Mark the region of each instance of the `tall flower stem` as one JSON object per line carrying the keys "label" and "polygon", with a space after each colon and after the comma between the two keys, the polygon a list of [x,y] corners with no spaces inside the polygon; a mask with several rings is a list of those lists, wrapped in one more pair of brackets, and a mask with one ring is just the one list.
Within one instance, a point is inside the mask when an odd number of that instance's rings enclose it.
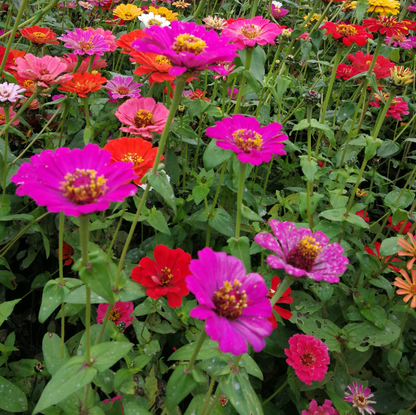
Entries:
{"label": "tall flower stem", "polygon": [[205,415],[206,410],[207,408],[212,394],[213,388],[215,384],[216,377],[215,375],[211,377],[211,378],[208,390],[206,395],[205,400],[201,413],[201,415]]}
{"label": "tall flower stem", "polygon": [[[63,212],[60,212],[59,223],[59,239],[58,243],[59,255],[59,287],[62,288],[64,284],[63,275],[63,242],[64,224],[65,216]],[[61,307],[61,344],[60,353],[62,359],[64,356],[65,331],[65,304],[66,303],[62,302]]]}
{"label": "tall flower stem", "polygon": [[[308,160],[308,162],[312,162],[312,128],[311,124],[312,110],[312,106],[308,104],[307,109],[307,119],[308,123],[307,136]],[[313,219],[311,211],[311,195],[313,188],[313,184],[307,179],[307,212],[309,227],[312,231],[314,225],[313,223]]]}
{"label": "tall flower stem", "polygon": [[258,5],[259,0],[254,0],[254,4],[252,6],[250,11],[249,18],[251,18],[255,17],[257,11]]}
{"label": "tall flower stem", "polygon": [[195,19],[197,18],[204,8],[205,6],[206,0],[200,0],[200,2],[197,9],[194,14],[193,17]]}
{"label": "tall flower stem", "polygon": [[191,357],[185,369],[185,373],[190,373],[192,370],[199,352],[207,336],[206,332],[204,328],[199,335],[199,336],[196,342],[195,348]]}
{"label": "tall flower stem", "polygon": [[[406,312],[401,324],[400,333],[396,343],[395,348],[397,350],[400,343],[401,338],[403,333],[408,316],[409,312],[409,305],[407,305],[406,310]],[[410,304],[410,303],[411,302],[407,303]]]}
{"label": "tall flower stem", "polygon": [[240,236],[241,218],[242,212],[243,196],[244,192],[245,176],[247,168],[247,163],[245,163],[239,162],[239,173],[238,171],[239,177],[238,182],[237,205],[236,227],[235,230],[235,237],[237,240]]}
{"label": "tall flower stem", "polygon": [[[9,135],[8,130],[7,128],[5,135],[4,148],[3,169],[2,193],[1,207],[5,205],[6,187],[8,168],[7,160],[8,152],[8,145],[9,145],[8,141]],[[5,124],[9,123],[10,117],[10,108],[8,107],[4,108]]]}
{"label": "tall flower stem", "polygon": [[6,47],[2,61],[0,65],[0,76],[2,75],[5,67],[7,58],[9,55],[10,50],[12,45],[15,38],[15,35],[18,29],[19,23],[21,19],[26,8],[27,0],[22,0],[22,2],[18,12],[16,18],[14,25],[11,31],[9,39],[7,43]]}
{"label": "tall flower stem", "polygon": [[282,282],[279,284],[273,296],[270,301],[272,306],[276,304],[278,300],[279,300],[287,289],[292,285],[296,278],[290,275],[286,275]]}
{"label": "tall flower stem", "polygon": [[[234,114],[238,114],[240,109],[241,99],[242,101],[243,92],[246,81],[246,79],[243,72],[238,95],[236,100],[236,104],[234,110]],[[245,62],[245,71],[249,71],[250,69],[253,52],[254,48],[248,47],[244,50],[246,51]]]}
{"label": "tall flower stem", "polygon": [[271,400],[281,392],[288,384],[288,379],[286,379],[284,383],[268,398],[264,401],[263,401],[262,405],[264,406]]}

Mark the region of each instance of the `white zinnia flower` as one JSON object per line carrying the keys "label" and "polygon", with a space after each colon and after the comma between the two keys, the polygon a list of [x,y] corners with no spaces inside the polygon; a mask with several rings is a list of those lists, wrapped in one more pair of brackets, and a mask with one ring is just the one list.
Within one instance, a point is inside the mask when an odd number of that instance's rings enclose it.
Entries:
{"label": "white zinnia flower", "polygon": [[277,1],[272,1],[272,3],[275,7],[279,9],[282,8],[282,3],[281,3]]}
{"label": "white zinnia flower", "polygon": [[140,15],[138,18],[141,22],[144,27],[144,28],[148,28],[154,25],[157,25],[162,27],[169,26],[170,26],[170,22],[165,18],[159,15],[156,15],[152,12],[149,13]]}

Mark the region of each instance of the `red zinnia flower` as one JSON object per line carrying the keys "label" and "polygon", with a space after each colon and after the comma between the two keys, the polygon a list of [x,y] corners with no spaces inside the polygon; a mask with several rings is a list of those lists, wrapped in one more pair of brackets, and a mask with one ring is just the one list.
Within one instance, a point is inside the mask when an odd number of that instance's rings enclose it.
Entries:
{"label": "red zinnia flower", "polygon": [[[131,161],[134,165],[134,170],[136,177],[133,182],[138,185],[142,184],[141,179],[148,170],[152,168],[158,149],[158,147],[152,147],[151,143],[142,139],[141,137],[137,137],[131,138],[124,137],[112,140],[105,145],[104,149],[110,152],[112,156],[111,162],[124,161]],[[162,155],[160,160],[164,159]]]}
{"label": "red zinnia flower", "polygon": [[191,99],[191,100],[200,99],[202,100],[203,99],[208,102],[211,101],[207,98],[204,98],[204,91],[202,91],[198,89],[194,90],[196,91],[185,91],[183,95]]}
{"label": "red zinnia flower", "polygon": [[[346,57],[352,62],[352,66],[357,70],[357,73],[367,72],[371,64],[374,56],[369,54],[365,54],[361,51],[357,51],[355,55],[351,54]],[[377,55],[376,62],[373,71],[377,79],[386,78],[390,76],[390,69],[396,65],[392,62],[388,59],[381,55]]]}
{"label": "red zinnia flower", "polygon": [[172,67],[170,60],[164,56],[152,53],[133,51],[130,56],[131,56],[131,61],[141,64],[135,69],[134,73],[139,76],[146,74],[151,74],[149,80],[149,81],[156,82],[160,83],[164,81],[170,81],[175,79],[175,76],[167,74]]}
{"label": "red zinnia flower", "polygon": [[20,30],[21,35],[37,46],[45,44],[60,44],[56,39],[56,33],[49,29],[44,27],[40,27],[36,25],[35,26],[26,28]]}
{"label": "red zinnia flower", "polygon": [[[8,72],[9,72],[9,69],[13,69],[14,67],[14,61],[13,56],[12,54],[8,54],[6,58],[6,64],[4,69]],[[0,46],[0,62],[2,61],[5,53],[6,48],[2,46]],[[3,78],[3,75],[2,76]]]}
{"label": "red zinnia flower", "polygon": [[68,82],[62,84],[59,90],[66,92],[72,92],[76,93],[81,97],[86,97],[88,93],[97,91],[97,90],[101,89],[102,85],[107,82],[107,78],[102,77],[100,73],[94,74],[86,72],[82,74],[75,73],[72,80]]}
{"label": "red zinnia flower", "polygon": [[409,32],[409,30],[405,23],[397,21],[397,17],[378,16],[378,18],[371,18],[363,20],[363,27],[367,29],[371,32],[377,32],[382,35],[390,37],[394,35],[402,34],[407,35]]}
{"label": "red zinnia flower", "polygon": [[359,73],[354,67],[349,65],[343,64],[339,64],[336,69],[336,78],[340,79],[341,78],[344,80],[348,80],[352,77]]}
{"label": "red zinnia flower", "polygon": [[389,227],[393,229],[397,232],[399,232],[404,235],[406,235],[410,230],[412,226],[412,223],[410,222],[406,222],[406,224],[402,230],[401,231],[402,226],[403,228],[404,220],[401,221],[396,224],[398,225],[393,225],[392,222],[392,217],[389,217],[387,227]]}
{"label": "red zinnia flower", "polygon": [[149,297],[156,299],[166,295],[170,307],[175,308],[180,306],[182,302],[181,297],[186,296],[189,292],[185,280],[186,277],[190,275],[189,267],[192,256],[181,249],[170,249],[164,245],[157,245],[154,250],[154,260],[147,257],[142,258],[137,266],[133,268],[131,275],[132,279],[147,288],[146,292]]}
{"label": "red zinnia flower", "polygon": [[[282,318],[286,319],[290,319],[292,316],[292,312],[281,307],[276,304],[273,307],[274,311],[278,313]],[[277,303],[290,304],[293,302],[293,298],[290,296],[291,288],[289,287],[281,296]],[[271,288],[267,297],[272,298],[279,285],[281,281],[279,277],[275,276],[272,280],[271,284]],[[272,323],[274,330],[277,326],[276,317],[272,314],[272,316],[267,320]]]}
{"label": "red zinnia flower", "polygon": [[344,24],[346,23],[335,24],[331,22],[327,22],[319,28],[328,30],[324,35],[332,35],[334,39],[340,39],[345,46],[350,46],[353,42],[360,46],[364,46],[367,42],[368,38],[373,38],[373,36],[358,25]]}
{"label": "red zinnia flower", "polygon": [[124,50],[120,52],[126,54],[132,52],[136,52],[136,50],[131,47],[132,42],[137,39],[139,39],[143,37],[148,36],[143,30],[135,30],[131,32],[123,35],[117,40],[116,41],[116,45]]}
{"label": "red zinnia flower", "polygon": [[[364,211],[365,210],[361,210],[357,212],[356,211],[356,215],[357,215],[363,218],[365,222],[369,222],[370,220],[368,213]],[[364,217],[364,212],[365,212],[365,216]]]}
{"label": "red zinnia flower", "polygon": [[[392,102],[387,111],[386,117],[391,117],[396,119],[400,121],[402,120],[401,115],[408,115],[409,113],[408,109],[408,105],[402,98],[398,97],[394,97]],[[380,106],[379,102],[383,100],[379,94],[375,94],[376,101],[370,103],[370,105],[377,107],[381,107]],[[385,102],[389,98],[389,93],[382,93]]]}
{"label": "red zinnia flower", "polygon": [[[64,241],[63,242],[63,251],[62,258],[66,266],[70,265],[75,262],[74,261],[72,257],[72,256],[74,253],[74,248],[70,245]],[[59,255],[59,248],[57,251]]]}
{"label": "red zinnia flower", "polygon": [[[369,247],[364,247],[364,250],[369,254],[378,258],[382,264],[383,264],[389,260],[391,256],[380,256],[380,249],[381,243],[379,242],[375,242],[374,244],[376,252],[375,252]],[[388,265],[388,269],[389,268],[397,272],[400,272],[400,269],[392,265]],[[391,262],[397,262],[397,261],[401,262],[401,260],[397,258],[393,258]]]}

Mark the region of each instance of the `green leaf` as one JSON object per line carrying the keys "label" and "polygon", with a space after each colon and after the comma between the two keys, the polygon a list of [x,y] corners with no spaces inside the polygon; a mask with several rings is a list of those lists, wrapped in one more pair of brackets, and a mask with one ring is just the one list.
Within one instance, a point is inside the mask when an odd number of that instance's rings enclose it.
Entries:
{"label": "green leaf", "polygon": [[42,296],[42,301],[41,306],[39,312],[39,322],[43,324],[46,320],[64,300],[66,296],[69,292],[69,289],[64,285],[60,287],[59,279],[51,280],[47,282],[44,288]]}
{"label": "green leaf", "polygon": [[93,141],[94,137],[94,130],[92,127],[88,126],[84,129],[83,138],[84,144],[86,145],[92,141]]}
{"label": "green leaf", "polygon": [[12,301],[7,301],[0,304],[0,327],[4,322],[11,314],[12,313],[15,306],[20,300],[21,299],[17,299]]}
{"label": "green leaf", "polygon": [[127,279],[125,284],[121,289],[119,293],[120,299],[120,301],[125,302],[134,301],[138,299],[146,296],[146,287],[145,287],[138,283],[130,279]]}
{"label": "green leaf", "polygon": [[[198,359],[209,359],[221,355],[221,351],[219,350],[218,343],[210,340],[205,340],[198,354]],[[170,356],[168,360],[182,360],[189,359],[189,356],[191,356],[196,346],[196,342],[194,342],[181,347],[177,350]]]}
{"label": "green leaf", "polygon": [[314,160],[309,160],[308,161],[307,156],[301,156],[300,159],[300,163],[302,170],[303,173],[306,177],[308,181],[312,183],[314,179],[315,175],[318,170],[318,165],[316,161]]}
{"label": "green leaf", "polygon": [[259,94],[261,90],[261,85],[252,72],[247,70],[243,72],[243,75],[244,77],[248,82],[253,91],[257,94]]}
{"label": "green leaf", "polygon": [[393,369],[396,369],[400,361],[402,356],[402,352],[399,350],[394,348],[389,350],[387,355],[388,361],[390,365]]}
{"label": "green leaf", "polygon": [[241,210],[243,218],[244,217],[252,221],[256,221],[261,222],[263,221],[262,217],[260,216],[251,209],[249,207],[242,205]]}
{"label": "green leaf", "polygon": [[74,356],[59,369],[46,386],[33,412],[35,414],[42,411],[47,408],[60,402],[77,391],[85,386],[92,381],[96,374],[97,370],[86,365],[85,356]]}
{"label": "green leaf", "polygon": [[159,394],[158,379],[157,379],[155,366],[152,366],[152,367],[145,379],[145,393],[147,397],[148,403],[148,409],[152,408],[156,400],[156,398]]}
{"label": "green leaf", "polygon": [[[195,396],[194,396],[186,411],[184,415],[197,415],[201,414],[205,402],[206,396],[205,394],[200,394]],[[220,402],[217,402],[217,403],[213,409],[210,413],[210,414],[215,415],[224,415],[224,411],[222,406]],[[209,402],[208,406],[209,405],[213,402],[214,398],[215,397],[211,396]]]}
{"label": "green leaf", "polygon": [[360,313],[368,320],[373,323],[377,327],[381,329],[385,328],[386,319],[386,315],[385,311],[381,306],[377,305],[374,305],[369,308],[362,308],[360,309]]}
{"label": "green leaf", "polygon": [[206,148],[203,155],[203,160],[204,166],[207,171],[217,167],[230,158],[233,153],[232,150],[225,150],[221,148],[216,145],[216,140],[212,139]]}
{"label": "green leaf", "polygon": [[6,411],[15,413],[16,412],[22,412],[28,409],[26,396],[21,389],[6,379],[0,376],[0,387],[1,395],[0,404],[0,408]]}
{"label": "green leaf", "polygon": [[46,333],[43,338],[42,347],[42,351],[44,356],[45,364],[47,370],[52,376],[68,361],[70,357],[67,349],[64,344],[64,355],[65,356],[61,357],[61,338],[57,334],[53,333]]}
{"label": "green leaf", "polygon": [[380,148],[382,144],[382,140],[378,138],[374,138],[370,136],[367,136],[366,141],[367,139],[367,144],[365,148],[365,159],[368,160],[372,159],[376,154],[378,149]]}
{"label": "green leaf", "polygon": [[174,192],[165,172],[164,171],[160,171],[155,173],[149,173],[147,177],[149,182],[154,189],[163,199],[168,206],[176,213],[176,206]]}
{"label": "green leaf", "polygon": [[310,124],[309,123],[307,120],[308,119],[302,119],[298,124],[293,127],[292,131],[296,131],[301,130],[308,128]]}
{"label": "green leaf", "polygon": [[380,148],[378,149],[377,154],[380,158],[381,157],[387,158],[395,155],[399,153],[402,149],[400,145],[396,143],[391,140],[385,140],[382,144]]}
{"label": "green leaf", "polygon": [[[257,46],[253,51],[251,62],[250,69],[256,79],[261,82],[263,80],[265,73],[265,68],[264,64],[266,59],[266,54],[261,46]],[[246,54],[246,50],[244,49],[239,52],[242,63],[245,65]]]}
{"label": "green leaf", "polygon": [[136,395],[124,395],[123,398],[122,403],[124,411],[124,415],[153,415],[145,409],[142,405],[140,401],[141,400],[145,400],[144,398]]}
{"label": "green leaf", "polygon": [[209,225],[218,232],[222,234],[230,237],[234,236],[235,229],[235,225],[233,220],[230,214],[223,209],[216,209],[214,215],[209,218]]}
{"label": "green leaf", "polygon": [[380,256],[388,256],[396,254],[398,251],[402,249],[397,243],[400,238],[398,237],[390,237],[392,238],[387,238],[383,240],[380,246]]}
{"label": "green leaf", "polygon": [[257,364],[252,357],[248,354],[244,354],[242,357],[242,362],[244,366],[244,367],[248,374],[256,377],[261,380],[263,380],[263,374],[261,370]]}
{"label": "green leaf", "polygon": [[365,229],[369,228],[369,226],[367,222],[365,222],[363,218],[355,214],[350,213],[346,218],[344,216],[344,220],[349,223],[353,225],[355,227],[357,227]]}
{"label": "green leaf", "polygon": [[[415,197],[415,192],[408,190],[397,189],[392,191],[387,194],[384,200],[385,205],[393,209],[398,208],[404,209],[408,207],[413,201]],[[400,200],[399,198],[400,195]]]}
{"label": "green leaf", "polygon": [[362,0],[358,0],[355,9],[355,13],[358,23],[362,23],[361,22],[368,8],[368,4],[366,1]]}
{"label": "green leaf", "polygon": [[247,273],[251,272],[250,251],[250,246],[249,239],[244,236],[237,239],[233,237],[227,240],[227,242],[230,249],[231,255],[243,261],[244,265],[246,269]]}
{"label": "green leaf", "polygon": [[291,84],[292,78],[289,77],[284,75],[278,75],[276,81],[276,86],[277,94],[276,94],[279,101],[280,101],[287,90]]}
{"label": "green leaf", "polygon": [[206,110],[210,105],[210,102],[208,102],[204,100],[196,99],[197,100],[192,100],[189,104],[187,108],[190,118],[196,117],[200,117]]}
{"label": "green leaf", "polygon": [[145,217],[145,219],[149,224],[152,227],[158,231],[163,233],[167,235],[171,235],[171,233],[165,218],[160,210],[155,210],[157,209],[153,208],[148,216]]}
{"label": "green leaf", "polygon": [[112,366],[117,362],[129,352],[133,346],[133,344],[128,342],[106,342],[95,345],[91,347],[91,359],[95,362],[91,365],[99,372],[102,372],[108,369]]}
{"label": "green leaf", "polygon": [[353,113],[355,112],[357,104],[352,102],[346,101],[341,105],[337,113],[337,120],[339,121],[343,121],[346,119],[350,118]]}
{"label": "green leaf", "polygon": [[327,125],[319,122],[315,119],[311,119],[311,125],[312,127],[322,131],[332,144],[335,145],[334,137],[334,133],[331,128]]}
{"label": "green leaf", "polygon": [[194,199],[195,204],[198,205],[206,198],[209,193],[210,189],[208,186],[204,185],[196,185],[192,190],[192,195]]}
{"label": "green leaf", "polygon": [[336,224],[325,221],[321,221],[312,229],[315,231],[320,231],[322,232],[330,239],[340,234],[342,230],[342,227]]}
{"label": "green leaf", "polygon": [[341,208],[335,209],[325,211],[320,213],[318,217],[323,217],[326,219],[334,221],[342,221],[346,220],[344,215],[346,211],[345,207]]}

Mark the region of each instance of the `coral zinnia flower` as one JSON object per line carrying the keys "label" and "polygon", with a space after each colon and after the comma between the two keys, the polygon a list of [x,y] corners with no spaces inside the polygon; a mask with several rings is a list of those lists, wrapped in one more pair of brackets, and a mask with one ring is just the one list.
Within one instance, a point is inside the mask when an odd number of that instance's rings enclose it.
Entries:
{"label": "coral zinnia flower", "polygon": [[301,415],[339,415],[339,413],[336,409],[332,407],[332,401],[328,400],[325,400],[324,404],[322,406],[318,406],[317,401],[313,400],[309,403],[309,407],[307,411],[303,410]]}
{"label": "coral zinnia flower", "polygon": [[369,400],[375,395],[371,393],[371,389],[367,387],[364,391],[362,385],[358,385],[355,381],[353,384],[348,386],[350,393],[346,391],[344,393],[344,401],[350,402],[353,404],[353,408],[357,408],[361,415],[362,415],[366,412],[371,415],[372,414],[376,414],[376,411],[369,405],[377,402]]}
{"label": "coral zinnia flower", "polygon": [[[151,143],[139,137],[129,138],[124,137],[112,140],[105,145],[104,149],[110,152],[112,156],[112,162],[123,161],[129,161],[133,163],[134,171],[136,176],[134,181],[138,186],[142,184],[141,180],[148,170],[152,168],[158,149],[157,147],[152,147]],[[164,158],[161,155],[160,161]]]}
{"label": "coral zinnia flower", "polygon": [[[68,266],[75,262],[74,261],[72,257],[74,254],[74,248],[69,244],[64,241],[63,242],[63,249],[62,258],[64,262],[64,265]],[[59,256],[59,248],[57,251],[57,252]]]}
{"label": "coral zinnia flower", "polygon": [[117,40],[116,41],[116,45],[124,50],[120,52],[126,54],[137,50],[131,47],[132,42],[143,37],[148,36],[143,30],[134,30],[134,31],[124,34]]}
{"label": "coral zinnia flower", "polygon": [[137,266],[132,269],[131,278],[135,281],[147,288],[146,292],[149,297],[156,299],[166,295],[170,307],[174,308],[179,307],[182,303],[182,298],[188,294],[189,290],[185,282],[185,278],[190,274],[189,267],[192,256],[181,249],[170,249],[164,245],[157,245],[154,250],[154,260],[147,257],[142,258]]}
{"label": "coral zinnia flower", "polygon": [[167,117],[169,112],[163,104],[156,104],[156,101],[152,98],[132,98],[123,103],[117,110],[115,114],[121,123],[129,125],[126,127],[121,127],[120,130],[135,135],[139,135],[145,138],[152,138],[152,132],[157,133],[161,133],[165,125]]}
{"label": "coral zinnia flower", "polygon": [[170,22],[175,21],[173,20],[178,20],[178,13],[173,12],[165,7],[162,7],[156,8],[152,6],[151,5],[148,9],[148,12],[152,12],[156,15],[158,15],[164,18]]}
{"label": "coral zinnia flower", "polygon": [[190,269],[191,275],[186,278],[186,282],[190,291],[194,294],[200,305],[190,311],[190,317],[206,320],[205,329],[210,339],[218,341],[220,350],[224,353],[231,353],[235,355],[239,355],[247,352],[247,340],[257,353],[265,347],[265,337],[269,336],[273,329],[271,323],[267,320],[273,311],[269,299],[267,298],[268,290],[262,276],[257,273],[246,274],[246,270],[242,261],[223,252],[215,252],[208,247],[198,252],[199,259],[191,261]]}
{"label": "coral zinnia flower", "polygon": [[113,11],[113,15],[114,15],[120,18],[125,21],[129,21],[134,19],[141,15],[143,13],[142,9],[132,4],[119,4]]}
{"label": "coral zinnia flower", "polygon": [[[73,73],[77,63],[77,54],[66,54],[60,58],[63,62],[67,64],[67,68],[65,72],[69,73]],[[94,55],[94,60],[90,71],[95,71],[103,68],[107,66],[107,63],[105,59],[100,59],[99,56],[95,56]],[[90,61],[93,57],[89,56],[82,60],[81,64],[76,72],[81,74],[87,72],[89,65]]]}
{"label": "coral zinnia flower", "polygon": [[39,46],[45,44],[59,44],[56,38],[56,33],[49,29],[35,25],[31,27],[25,28],[20,30],[21,35],[27,39],[35,45]]}
{"label": "coral zinnia flower", "polygon": [[[283,308],[278,305],[278,303],[285,304],[289,304],[293,303],[293,298],[290,296],[291,290],[290,286],[282,295],[275,305],[273,306],[273,310],[280,315],[283,319],[290,319],[292,316],[292,312]],[[271,299],[276,291],[281,281],[279,277],[276,276],[272,278],[271,287],[269,290],[268,297]],[[272,323],[273,329],[277,328],[277,323],[276,318],[273,313],[272,316],[267,320]]]}
{"label": "coral zinnia flower", "polygon": [[[389,260],[391,256],[385,256],[387,257],[380,256],[380,249],[381,243],[379,242],[375,242],[374,244],[376,252],[375,252],[369,247],[364,247],[364,250],[369,254],[378,258],[382,264],[383,264]],[[400,269],[392,265],[388,265],[388,269],[389,268],[397,272],[400,272]],[[391,262],[397,262],[397,261],[401,262],[401,260],[397,258],[393,258]]]}
{"label": "coral zinnia flower", "polygon": [[400,272],[404,278],[404,280],[397,276],[393,284],[400,288],[395,292],[399,295],[405,295],[403,301],[407,303],[411,298],[410,308],[416,308],[416,270],[410,270],[412,278],[411,281],[408,274],[405,270],[401,269]]}
{"label": "coral zinnia flower", "polygon": [[[373,55],[365,54],[361,51],[357,51],[355,55],[351,54],[347,55],[347,58],[352,62],[352,66],[357,70],[357,74],[360,73],[367,72],[371,64],[373,59]],[[377,79],[386,78],[390,76],[390,68],[392,68],[396,65],[388,59],[381,55],[377,55],[376,62],[373,71]]]}
{"label": "coral zinnia flower", "polygon": [[282,29],[275,23],[271,23],[268,19],[264,19],[260,16],[256,16],[251,19],[246,19],[235,22],[229,25],[222,31],[222,35],[228,37],[236,45],[238,50],[244,49],[246,47],[253,47],[257,45],[274,44],[275,38],[282,33]]}
{"label": "coral zinnia flower", "polygon": [[378,16],[378,18],[371,18],[363,20],[362,26],[371,32],[377,32],[382,35],[385,35],[389,37],[402,34],[407,35],[409,32],[409,30],[404,22],[397,21],[397,17]]}
{"label": "coral zinnia flower", "polygon": [[65,92],[72,92],[77,94],[81,97],[86,97],[88,93],[94,92],[99,90],[107,80],[98,73],[94,74],[86,72],[82,74],[77,73],[73,74],[73,77],[71,81],[62,84],[58,89]]}
{"label": "coral zinnia flower", "polygon": [[301,228],[297,229],[295,224],[288,222],[280,222],[272,219],[269,223],[275,236],[274,237],[268,233],[260,233],[253,238],[261,246],[274,252],[277,255],[269,255],[266,262],[273,268],[278,269],[283,268],[287,274],[297,277],[305,276],[317,281],[323,280],[330,283],[335,283],[339,282],[339,278],[336,274],[343,274],[347,268],[348,259],[342,255],[344,251],[342,247],[337,243],[328,244],[328,237],[323,233],[319,231],[312,234],[311,230],[306,228]]}
{"label": "coral zinnia flower", "polygon": [[82,149],[59,148],[54,151],[45,150],[38,154],[31,157],[30,162],[22,163],[16,174],[11,177],[11,181],[18,185],[16,192],[19,196],[29,196],[40,206],[46,206],[50,212],[62,212],[66,215],[77,216],[107,209],[111,202],[123,201],[126,197],[134,195],[138,189],[132,184],[125,184],[136,178],[131,163],[122,162],[110,163],[111,155],[108,151],[100,149],[98,145],[89,144]]}
{"label": "coral zinnia flower", "polygon": [[354,43],[360,46],[364,46],[367,42],[368,39],[372,39],[373,35],[364,30],[361,26],[357,25],[345,24],[346,23],[335,24],[331,22],[327,22],[319,28],[328,30],[324,35],[331,35],[335,39],[339,39],[345,46],[349,46]]}
{"label": "coral zinnia flower", "polygon": [[133,98],[141,96],[140,91],[140,87],[143,85],[134,81],[133,77],[115,76],[112,81],[108,81],[104,88],[108,89],[109,94],[111,98],[115,99],[122,98]]}
{"label": "coral zinnia flower", "polygon": [[327,373],[330,361],[328,352],[328,348],[321,340],[316,338],[312,335],[296,334],[289,339],[289,349],[285,349],[284,351],[288,359],[286,359],[287,364],[294,368],[295,372],[299,379],[308,385],[312,385],[312,381],[322,381]]}
{"label": "coral zinnia flower", "polygon": [[217,139],[216,143],[218,147],[228,150],[229,149],[235,152],[239,161],[243,163],[249,163],[253,165],[259,165],[264,162],[269,162],[272,157],[277,157],[277,155],[285,155],[284,146],[283,142],[289,138],[281,132],[282,125],[278,123],[272,123],[262,128],[256,118],[252,117],[248,117],[238,114],[215,123],[217,124],[213,127],[209,127],[206,132],[206,135]]}
{"label": "coral zinnia flower", "polygon": [[397,243],[397,244],[406,250],[402,251],[398,251],[398,255],[403,256],[410,256],[411,260],[407,263],[407,269],[412,269],[413,265],[416,260],[416,244],[415,237],[410,233],[407,234],[411,242],[411,244],[404,239],[400,237]]}
{"label": "coral zinnia flower", "polygon": [[141,65],[135,69],[134,73],[139,76],[146,74],[151,74],[149,79],[153,82],[157,82],[170,81],[175,79],[175,76],[169,74],[169,72],[172,67],[172,65],[169,59],[162,55],[158,55],[153,53],[142,53],[144,52],[133,51],[131,54],[131,61],[135,62]]}
{"label": "coral zinnia flower", "polygon": [[[409,113],[408,109],[408,105],[402,98],[398,97],[394,97],[392,102],[387,111],[386,118],[391,117],[401,121],[402,120],[401,115],[408,115]],[[379,94],[374,94],[376,101],[370,103],[371,106],[380,107],[380,102],[384,102]],[[389,93],[382,93],[385,102],[389,98]]]}
{"label": "coral zinnia flower", "polygon": [[406,235],[410,230],[412,226],[412,223],[407,221],[404,227],[403,230],[401,230],[403,226],[404,222],[404,220],[401,221],[396,224],[398,225],[393,225],[392,221],[392,217],[389,217],[387,227],[389,227],[395,230],[396,232],[400,232],[401,234]]}
{"label": "coral zinnia flower", "polygon": [[71,49],[74,49],[74,54],[79,55],[96,55],[100,56],[104,54],[104,52],[110,51],[110,47],[109,45],[101,34],[92,35],[91,31],[75,28],[73,32],[67,30],[67,32],[57,39],[61,40],[65,42],[64,46]]}
{"label": "coral zinnia flower", "polygon": [[46,87],[47,88],[54,84],[61,82],[66,82],[72,78],[72,75],[66,74],[60,75],[66,70],[67,66],[66,64],[62,62],[60,58],[47,55],[40,58],[29,53],[24,55],[24,57],[20,57],[16,59],[16,69],[19,76],[24,79],[31,80],[38,86]]}
{"label": "coral zinnia flower", "polygon": [[395,0],[368,0],[368,5],[371,6],[367,9],[367,13],[370,13],[374,12],[379,15],[382,16],[386,16],[389,14],[397,15],[399,13],[400,3],[399,1]]}
{"label": "coral zinnia flower", "polygon": [[170,28],[166,27],[153,26],[144,31],[150,36],[135,40],[132,45],[137,51],[154,53],[165,56],[170,60],[172,67],[168,74],[178,76],[186,72],[198,73],[204,70],[209,69],[221,73],[221,68],[215,65],[216,62],[221,61],[233,62],[236,53],[236,49],[234,45],[228,43],[230,39],[222,36],[221,39],[215,31],[207,31],[203,26],[199,26],[193,23],[178,21],[173,21]]}
{"label": "coral zinnia flower", "polygon": [[[112,307],[110,312],[109,319],[111,321],[117,326],[120,323],[124,323],[122,326],[123,329],[127,327],[132,324],[134,317],[130,317],[131,313],[133,312],[134,308],[133,302],[125,302],[117,301]],[[97,316],[96,321],[98,325],[102,323],[109,306],[109,303],[100,303],[97,309]]]}
{"label": "coral zinnia flower", "polygon": [[[5,111],[8,111],[10,121],[16,114],[16,113],[12,111],[12,107],[4,108],[0,106],[0,125],[5,125]],[[12,125],[18,125],[19,123],[19,119],[15,119],[17,120],[13,121]]]}

